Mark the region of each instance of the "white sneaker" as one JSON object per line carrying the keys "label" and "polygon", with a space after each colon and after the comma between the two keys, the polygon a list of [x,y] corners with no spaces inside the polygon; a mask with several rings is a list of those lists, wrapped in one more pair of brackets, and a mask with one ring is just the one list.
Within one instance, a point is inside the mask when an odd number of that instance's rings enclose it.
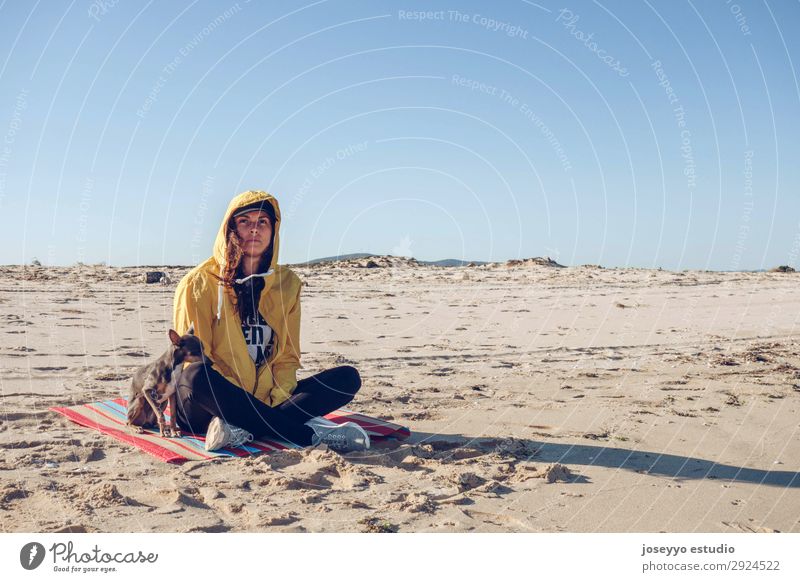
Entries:
{"label": "white sneaker", "polygon": [[315,434],[312,438],[312,445],[316,446],[323,443],[333,450],[343,453],[370,449],[370,438],[363,428],[353,422],[347,422],[343,424],[338,424],[321,417],[315,417],[304,423],[313,429]]}
{"label": "white sneaker", "polygon": [[253,435],[247,431],[238,427],[229,424],[219,417],[214,417],[209,424],[206,435],[205,442],[205,450],[211,451],[230,446],[239,446],[255,439]]}

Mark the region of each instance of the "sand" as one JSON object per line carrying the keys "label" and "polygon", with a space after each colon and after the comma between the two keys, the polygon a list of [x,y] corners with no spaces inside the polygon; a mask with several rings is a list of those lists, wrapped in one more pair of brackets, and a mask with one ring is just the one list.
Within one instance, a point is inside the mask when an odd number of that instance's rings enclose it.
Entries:
{"label": "sand", "polygon": [[467,267],[426,267],[409,260],[377,257],[369,269],[364,259],[295,268],[303,280],[302,378],[341,363],[355,365],[364,384],[352,408],[410,426],[412,439],[382,444],[367,452],[341,456],[324,448],[170,465],[48,411],[48,407],[69,405],[117,396],[127,388],[132,370],[165,350],[175,285],[188,267],[161,267],[171,281],[146,285],[142,274],[151,268],[3,266],[0,293],[0,521],[3,531],[191,532],[254,531],[745,532],[800,531],[800,344],[797,340],[800,274],[687,272],[585,266],[564,268],[534,260]]}

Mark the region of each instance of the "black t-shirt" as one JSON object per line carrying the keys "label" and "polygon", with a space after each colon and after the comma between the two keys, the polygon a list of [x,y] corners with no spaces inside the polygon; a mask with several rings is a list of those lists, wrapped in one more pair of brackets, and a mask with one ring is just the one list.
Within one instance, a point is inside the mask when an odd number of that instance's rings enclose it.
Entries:
{"label": "black t-shirt", "polygon": [[255,318],[249,317],[242,324],[242,330],[248,349],[249,355],[253,360],[257,368],[267,361],[271,355],[274,348],[275,340],[275,335],[273,331],[261,314],[257,312]]}

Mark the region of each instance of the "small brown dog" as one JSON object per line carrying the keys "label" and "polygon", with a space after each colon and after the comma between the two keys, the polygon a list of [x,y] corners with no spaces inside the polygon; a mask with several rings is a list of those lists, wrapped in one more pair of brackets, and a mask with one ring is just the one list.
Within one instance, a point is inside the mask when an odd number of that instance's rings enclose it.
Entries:
{"label": "small brown dog", "polygon": [[[183,337],[173,330],[169,329],[170,346],[165,353],[155,361],[136,370],[132,380],[127,412],[127,424],[139,433],[143,433],[143,427],[158,424],[161,436],[172,437],[182,436],[176,425],[176,389],[172,381],[174,369],[184,362],[196,362],[204,360],[201,340],[194,335],[194,326],[192,325]],[[164,404],[167,400],[170,407],[171,417],[167,428],[164,416]]]}

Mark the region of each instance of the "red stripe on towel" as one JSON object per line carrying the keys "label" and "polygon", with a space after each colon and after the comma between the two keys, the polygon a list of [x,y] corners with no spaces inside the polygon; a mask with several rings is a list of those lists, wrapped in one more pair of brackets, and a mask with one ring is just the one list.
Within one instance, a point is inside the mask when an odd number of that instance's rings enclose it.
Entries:
{"label": "red stripe on towel", "polygon": [[119,430],[96,422],[70,408],[63,407],[54,407],[53,410],[62,414],[71,420],[83,426],[94,429],[127,443],[133,445],[158,458],[170,463],[181,463],[187,461],[188,459],[154,443]]}
{"label": "red stripe on towel", "polygon": [[389,437],[404,438],[410,437],[410,432],[407,428],[396,425],[383,422],[379,419],[364,416],[358,413],[347,411],[336,411],[325,416],[327,419],[340,423],[348,421],[354,422],[363,428],[380,436],[385,438]]}

